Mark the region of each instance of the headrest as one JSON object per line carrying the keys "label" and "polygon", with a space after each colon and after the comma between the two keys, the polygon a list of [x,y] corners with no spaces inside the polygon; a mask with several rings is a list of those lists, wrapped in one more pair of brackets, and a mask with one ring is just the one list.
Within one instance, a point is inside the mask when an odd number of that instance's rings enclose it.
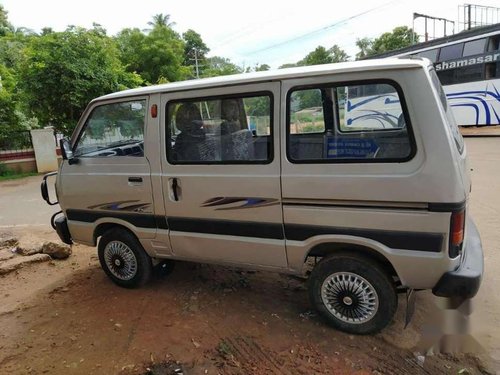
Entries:
{"label": "headrest", "polygon": [[201,116],[199,110],[195,104],[191,103],[184,103],[179,106],[177,110],[175,120],[176,118],[176,127],[181,131],[188,131],[196,126],[200,128],[202,124]]}

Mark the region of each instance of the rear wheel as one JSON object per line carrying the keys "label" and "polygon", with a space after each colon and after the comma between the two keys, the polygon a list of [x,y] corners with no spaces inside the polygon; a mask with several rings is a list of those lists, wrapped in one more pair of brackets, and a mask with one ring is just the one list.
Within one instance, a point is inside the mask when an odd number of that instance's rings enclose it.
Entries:
{"label": "rear wheel", "polygon": [[120,228],[115,228],[108,231],[101,237],[98,247],[98,253],[101,266],[110,279],[115,283],[120,286],[128,288],[134,288],[145,284],[151,277],[153,268],[151,259],[146,253],[137,238],[128,231]]}
{"label": "rear wheel", "polygon": [[381,266],[377,263],[356,255],[340,254],[323,258],[313,270],[310,277],[309,292],[311,301],[323,317],[334,327],[345,332],[357,334],[368,334],[378,332],[391,322],[397,308],[397,296],[394,284]]}

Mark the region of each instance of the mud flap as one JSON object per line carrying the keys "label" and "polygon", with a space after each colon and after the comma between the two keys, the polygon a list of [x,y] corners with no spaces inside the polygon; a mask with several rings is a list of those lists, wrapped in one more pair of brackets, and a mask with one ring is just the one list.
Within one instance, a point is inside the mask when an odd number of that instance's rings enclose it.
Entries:
{"label": "mud flap", "polygon": [[415,290],[413,289],[408,289],[406,292],[406,307],[405,328],[404,326],[405,330],[409,324],[410,323],[415,311],[415,305],[416,297]]}

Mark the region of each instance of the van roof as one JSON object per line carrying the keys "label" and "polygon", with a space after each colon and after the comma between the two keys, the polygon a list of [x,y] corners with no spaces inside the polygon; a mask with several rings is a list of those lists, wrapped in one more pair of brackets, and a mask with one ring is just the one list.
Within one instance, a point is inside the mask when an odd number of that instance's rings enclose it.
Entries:
{"label": "van roof", "polygon": [[190,80],[130,89],[105,95],[95,99],[95,101],[157,93],[180,91],[214,87],[263,82],[294,78],[299,78],[330,74],[345,73],[363,71],[371,71],[393,69],[402,69],[424,67],[424,68],[432,64],[429,60],[420,58],[385,58],[387,59],[368,60],[330,64],[318,65],[248,73]]}

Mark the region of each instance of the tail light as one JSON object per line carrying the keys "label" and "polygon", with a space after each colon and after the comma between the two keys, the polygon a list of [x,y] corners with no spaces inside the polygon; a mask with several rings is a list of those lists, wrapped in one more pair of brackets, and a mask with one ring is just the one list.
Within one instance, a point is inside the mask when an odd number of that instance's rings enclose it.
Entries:
{"label": "tail light", "polygon": [[464,209],[452,213],[451,218],[450,235],[450,239],[449,254],[450,258],[454,258],[458,256],[462,249],[464,237],[465,217],[465,210]]}

